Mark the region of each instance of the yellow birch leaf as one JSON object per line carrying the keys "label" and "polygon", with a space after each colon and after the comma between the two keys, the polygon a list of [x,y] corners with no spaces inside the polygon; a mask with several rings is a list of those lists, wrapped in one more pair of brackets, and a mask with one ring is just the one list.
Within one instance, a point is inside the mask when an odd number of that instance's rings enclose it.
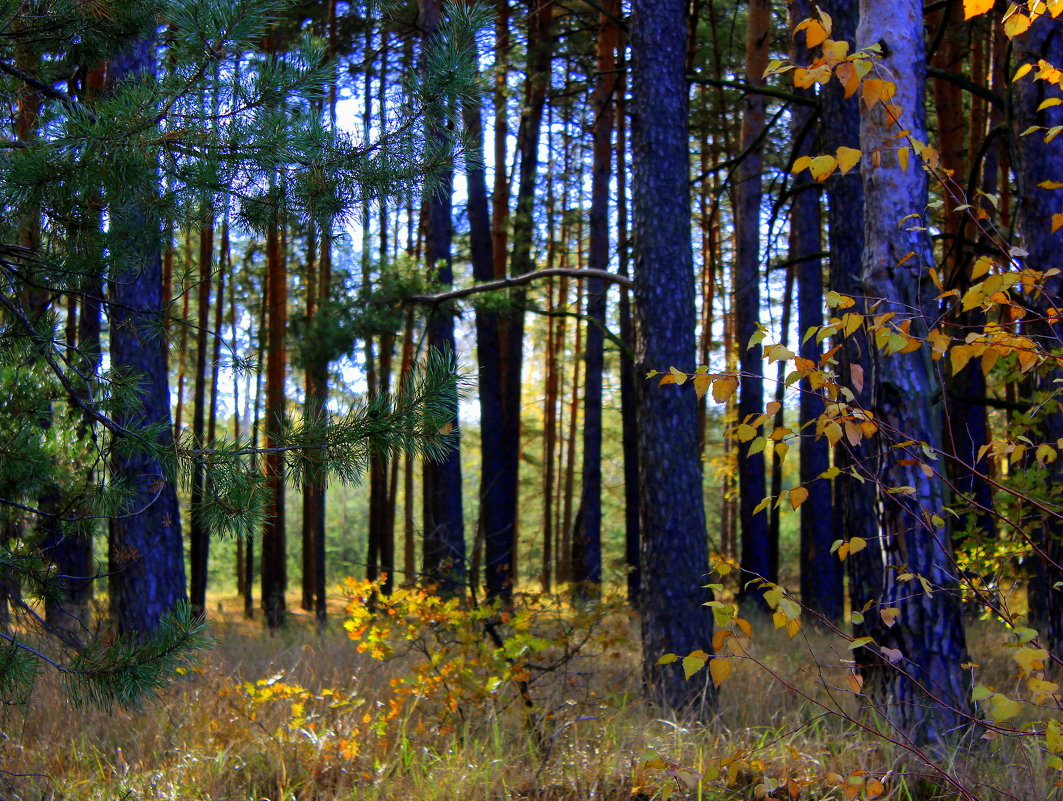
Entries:
{"label": "yellow birch leaf", "polygon": [[848,646],[848,650],[854,650],[858,648],[874,642],[873,638],[869,636],[865,636],[863,637],[855,638]]}
{"label": "yellow birch leaf", "polygon": [[876,779],[870,779],[865,786],[865,791],[867,799],[873,799],[877,798],[883,794],[885,790],[884,785]]}
{"label": "yellow birch leaf", "polygon": [[851,169],[860,161],[863,152],[858,149],[842,146],[837,149],[836,155],[838,167],[842,174],[846,174]]}
{"label": "yellow birch leaf", "polygon": [[786,623],[786,628],[789,638],[794,638],[801,628],[801,624],[800,620],[795,619],[791,619]]}
{"label": "yellow birch leaf", "polygon": [[1000,693],[994,693],[989,702],[989,716],[994,723],[1000,723],[1016,716],[1021,712],[1021,703]]}
{"label": "yellow birch leaf", "polygon": [[709,670],[714,686],[719,687],[732,671],[732,664],[725,658],[712,658],[709,663]]}
{"label": "yellow birch leaf", "polygon": [[977,702],[982,701],[992,696],[992,690],[982,684],[977,684],[972,693],[972,701]]}
{"label": "yellow birch leaf", "polygon": [[823,42],[828,38],[828,33],[820,21],[812,19],[805,21],[809,24],[805,28],[806,48],[811,49],[817,46]]}
{"label": "yellow birch leaf", "polygon": [[1049,190],[1054,190],[1058,189],[1063,188],[1063,182],[1052,180],[1045,180],[1037,184],[1038,188]]}
{"label": "yellow birch leaf", "polygon": [[809,168],[812,178],[817,181],[824,181],[836,168],[838,163],[836,157],[829,155],[821,155],[812,159]]}
{"label": "yellow birch leaf", "polygon": [[694,376],[693,380],[693,384],[696,396],[699,400],[705,396],[712,382],[711,376],[703,373],[699,373]]}
{"label": "yellow birch leaf", "polygon": [[1054,233],[1060,229],[1063,225],[1063,213],[1052,214],[1051,221],[1051,233]]}
{"label": "yellow birch leaf", "polygon": [[765,414],[770,417],[773,417],[782,407],[781,403],[777,401],[771,401],[766,405],[765,410]]}
{"label": "yellow birch leaf", "polygon": [[1027,31],[1030,27],[1032,23],[1030,17],[1020,13],[1016,13],[1005,20],[1003,24],[1004,30],[1008,38],[1013,38]]}
{"label": "yellow birch leaf", "polygon": [[687,381],[688,375],[674,366],[669,368],[669,372],[674,378],[674,380],[677,385],[681,385]]}
{"label": "yellow birch leaf", "polygon": [[829,63],[835,63],[843,61],[848,56],[849,48],[849,44],[846,40],[838,41],[828,39],[823,42],[822,52],[823,58]]}
{"label": "yellow birch leaf", "polygon": [[964,0],[964,19],[968,20],[976,16],[987,13],[994,6],[994,0]]}
{"label": "yellow birch leaf", "polygon": [[902,171],[908,171],[910,154],[909,148],[905,146],[898,149],[898,158]]}
{"label": "yellow birch leaf", "polygon": [[862,690],[863,678],[861,675],[854,673],[847,673],[845,680],[847,685],[851,692],[855,694],[860,694]]}
{"label": "yellow birch leaf", "polygon": [[863,321],[863,315],[851,312],[845,314],[842,319],[842,323],[845,336],[852,336],[859,328]]}
{"label": "yellow birch leaf", "polygon": [[849,542],[850,546],[850,554],[854,554],[864,549],[867,545],[866,539],[859,537],[852,537]]}
{"label": "yellow birch leaf", "polygon": [[792,169],[792,174],[797,174],[808,168],[812,160],[812,156],[804,155],[797,158],[794,162]]}
{"label": "yellow birch leaf", "polygon": [[1035,703],[1042,703],[1051,698],[1059,686],[1057,683],[1045,680],[1035,677],[1030,677],[1027,681],[1027,685],[1034,697]]}
{"label": "yellow birch leaf", "polygon": [[836,445],[843,435],[843,431],[840,425],[836,422],[832,422],[824,428],[823,434],[827,438],[829,443],[832,447]]}
{"label": "yellow birch leaf", "polygon": [[896,623],[901,611],[898,607],[886,607],[880,609],[879,613],[884,625],[888,628],[892,628]]}
{"label": "yellow birch leaf", "polygon": [[957,375],[963,369],[973,356],[973,348],[969,345],[957,345],[952,348],[950,352],[950,359],[953,371],[953,375]]}
{"label": "yellow birch leaf", "polygon": [[675,384],[676,380],[674,375],[670,373],[665,373],[662,377],[659,382],[659,386]]}
{"label": "yellow birch leaf", "polygon": [[1042,648],[1021,647],[1014,652],[1013,657],[1018,665],[1028,674],[1036,670],[1044,670],[1044,662],[1049,656],[1048,651]]}
{"label": "yellow birch leaf", "polygon": [[1031,63],[1026,63],[1019,67],[1012,78],[1012,82],[1017,81],[1032,71],[1034,65]]}
{"label": "yellow birch leaf", "polygon": [[844,88],[844,95],[845,99],[851,98],[859,88],[861,76],[858,73],[857,69],[853,64],[845,62],[837,65],[835,69],[835,75]]}
{"label": "yellow birch leaf", "polygon": [[664,665],[672,663],[678,661],[678,657],[675,653],[670,653],[662,656],[657,660],[657,664]]}
{"label": "yellow birch leaf", "polygon": [[986,275],[995,263],[991,257],[982,255],[978,258],[971,268],[971,280],[977,280]]}
{"label": "yellow birch leaf", "polygon": [[1045,100],[1039,104],[1036,110],[1038,112],[1043,110],[1063,103],[1063,99],[1057,97],[1053,97]]}
{"label": "yellow birch leaf", "polygon": [[688,655],[682,659],[682,664],[684,672],[685,678],[688,679],[704,667],[706,660],[694,655]]}
{"label": "yellow birch leaf", "polygon": [[736,430],[736,436],[740,442],[747,442],[753,439],[756,435],[756,430],[753,426],[746,424],[740,424]]}
{"label": "yellow birch leaf", "polygon": [[801,506],[806,501],[809,496],[809,490],[802,486],[800,487],[796,487],[790,490],[790,502],[793,509],[795,510]]}
{"label": "yellow birch leaf", "polygon": [[715,402],[720,403],[725,403],[734,393],[738,389],[739,381],[736,376],[723,376],[715,380],[712,385],[712,395]]}

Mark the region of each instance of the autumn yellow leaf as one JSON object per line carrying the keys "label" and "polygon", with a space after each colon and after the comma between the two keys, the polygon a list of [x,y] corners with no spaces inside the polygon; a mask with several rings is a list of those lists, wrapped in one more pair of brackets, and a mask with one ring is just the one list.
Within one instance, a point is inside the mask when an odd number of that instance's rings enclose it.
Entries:
{"label": "autumn yellow leaf", "polygon": [[1021,703],[1000,693],[994,693],[989,700],[989,717],[995,723],[1000,723],[1016,716],[1021,712]]}
{"label": "autumn yellow leaf", "polygon": [[880,617],[887,628],[892,628],[900,614],[901,610],[896,607],[884,607],[879,610]]}
{"label": "autumn yellow leaf", "polygon": [[737,377],[728,375],[717,378],[712,385],[712,395],[715,402],[720,403],[724,403],[734,394],[738,387],[739,381]]}
{"label": "autumn yellow leaf", "polygon": [[838,167],[842,174],[846,174],[851,169],[860,161],[862,155],[862,151],[858,149],[842,146],[837,149],[836,154]]}
{"label": "autumn yellow leaf", "polygon": [[809,168],[812,178],[817,181],[822,181],[829,177],[837,167],[838,163],[834,156],[826,155],[821,155],[812,159]]}
{"label": "autumn yellow leaf", "polygon": [[704,373],[699,373],[694,376],[692,380],[696,396],[700,400],[705,396],[712,382],[712,380],[710,376]]}
{"label": "autumn yellow leaf", "polygon": [[809,490],[803,486],[799,486],[790,490],[790,503],[793,509],[796,510],[806,501],[809,496]]}
{"label": "autumn yellow leaf", "polygon": [[706,660],[696,655],[688,655],[682,659],[682,664],[686,680],[690,678],[705,666]]}
{"label": "autumn yellow leaf", "polygon": [[994,0],[964,0],[964,19],[968,20],[976,16],[986,13],[994,7]]}
{"label": "autumn yellow leaf", "polygon": [[860,76],[856,68],[853,64],[847,62],[838,64],[835,69],[835,75],[844,88],[844,95],[845,99],[851,98],[859,88],[860,82]]}
{"label": "autumn yellow leaf", "polygon": [[710,660],[709,665],[709,670],[714,686],[719,687],[732,671],[732,664],[725,658],[716,657]]}
{"label": "autumn yellow leaf", "polygon": [[1030,27],[1032,23],[1031,18],[1024,14],[1016,13],[1004,20],[1003,26],[1006,34],[1009,38],[1013,38],[1027,31]]}

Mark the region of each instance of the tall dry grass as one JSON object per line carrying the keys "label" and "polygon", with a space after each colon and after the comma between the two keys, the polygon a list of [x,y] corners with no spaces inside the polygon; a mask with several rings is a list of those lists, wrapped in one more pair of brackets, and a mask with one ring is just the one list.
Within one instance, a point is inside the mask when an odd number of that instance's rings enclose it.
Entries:
{"label": "tall dry grass", "polygon": [[[860,711],[859,699],[845,688],[847,644],[807,629],[792,640],[767,624],[757,627],[751,653],[759,664],[744,660],[721,688],[715,717],[696,725],[651,708],[641,700],[637,621],[611,618],[612,643],[539,678],[532,684],[533,710],[504,688],[483,703],[443,718],[414,699],[386,720],[394,680],[410,669],[409,656],[381,663],[358,651],[337,623],[320,633],[308,619],[296,618],[288,630],[273,637],[241,618],[234,605],[224,601],[211,626],[219,646],[204,657],[202,668],[138,711],[74,710],[62,697],[55,677],[45,676],[27,709],[4,712],[0,750],[0,799],[346,799],[372,801],[565,801],[676,798],[707,799],[772,798],[844,798],[847,787],[863,781],[853,798],[869,797],[870,780],[881,781],[884,798],[911,799],[960,797],[904,752],[872,733],[875,717]],[[1004,737],[936,758],[956,774],[976,798],[1045,801],[1060,794],[1037,751]],[[990,626],[975,623],[970,639],[982,682],[1014,685],[1014,670]],[[835,703],[857,723],[824,714],[815,702]],[[247,686],[285,689],[274,698],[256,701]]]}

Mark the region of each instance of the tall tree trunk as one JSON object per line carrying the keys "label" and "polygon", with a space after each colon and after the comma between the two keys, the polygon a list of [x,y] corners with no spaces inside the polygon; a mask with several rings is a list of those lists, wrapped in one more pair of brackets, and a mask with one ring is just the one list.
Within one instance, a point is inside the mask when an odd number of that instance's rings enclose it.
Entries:
{"label": "tall tree trunk", "polygon": [[[602,386],[604,363],[604,332],[606,309],[606,285],[602,278],[591,278],[588,282],[586,343],[585,350],[586,368],[584,401],[583,440],[582,525],[575,535],[574,579],[578,584],[593,585],[585,588],[588,594],[596,595],[601,581],[601,515]],[[597,70],[592,107],[594,115],[593,138],[593,155],[588,264],[589,269],[607,270],[609,266],[609,198],[610,194],[615,93],[617,81],[616,66],[617,27],[614,21],[621,15],[619,0],[609,0],[599,17],[597,52]]]}
{"label": "tall tree trunk", "polygon": [[[842,563],[830,549],[835,536],[830,481],[819,477],[830,467],[829,444],[825,438],[810,435],[815,429],[814,420],[824,411],[824,401],[805,377],[800,384],[798,431],[804,432],[800,439],[800,482],[810,493],[800,509],[800,583],[802,603],[831,621],[839,621],[844,613],[844,589]],[[798,333],[802,340],[799,349],[800,356],[819,365],[821,350],[817,337],[804,337],[809,328],[823,326],[823,264],[818,254],[821,250],[821,193],[807,172],[802,171],[795,180],[795,194],[791,208],[790,258],[794,265],[798,287]],[[793,158],[815,155],[818,126],[813,123],[813,108],[799,105],[791,113],[791,130],[794,143]],[[790,6],[790,30],[812,15],[809,0],[794,0]],[[796,63],[808,63],[811,59],[802,37],[794,36],[790,54]]]}
{"label": "tall tree trunk", "polygon": [[[479,531],[497,530],[505,526],[493,507],[497,504],[498,479],[505,460],[499,435],[503,427],[500,322],[498,313],[477,307],[475,314],[481,439],[481,480],[479,490],[479,523],[477,541],[481,538]],[[474,278],[482,283],[496,278],[494,246],[489,210],[485,167],[481,160],[466,160],[466,180],[468,191],[468,215],[470,230],[470,251]],[[463,103],[463,118],[466,131],[474,151],[483,152],[484,138],[481,109],[477,100],[470,98]],[[505,174],[504,161],[495,164],[496,174]]]}
{"label": "tall tree trunk", "polygon": [[[180,520],[173,465],[164,466],[157,454],[173,450],[165,339],[163,335],[162,268],[159,225],[151,210],[158,193],[158,177],[153,162],[146,160],[141,174],[122,173],[120,185],[105,186],[111,196],[110,230],[113,256],[119,266],[110,283],[110,359],[113,370],[139,377],[143,386],[139,408],[124,408],[116,413],[116,423],[134,432],[155,426],[158,432],[150,450],[140,443],[117,441],[112,462],[113,477],[127,482],[131,495],[128,507],[110,521],[114,561],[109,585],[112,608],[120,633],[143,633],[153,631],[162,616],[187,597]],[[110,63],[110,78],[116,86],[124,80],[150,79],[155,75],[155,40],[147,37],[132,44]]]}
{"label": "tall tree trunk", "polygon": [[[267,230],[266,256],[267,270],[266,304],[268,311],[265,417],[265,444],[267,449],[275,448],[284,423],[286,399],[285,394],[287,359],[287,302],[288,290],[281,234],[281,209],[275,208]],[[264,463],[269,502],[263,529],[261,553],[261,601],[266,627],[276,630],[286,622],[287,559],[285,505],[284,460],[278,452],[265,454]]]}
{"label": "tall tree trunk", "polygon": [[[518,509],[521,409],[521,376],[523,363],[524,305],[526,293],[522,288],[511,292],[513,309],[505,316],[501,343],[502,427],[499,433],[502,456],[498,475],[497,516],[485,521],[485,577],[488,596],[506,599],[512,596],[514,578],[511,573],[514,555]],[[533,0],[528,18],[528,52],[523,111],[517,138],[519,164],[517,201],[514,219],[509,271],[513,276],[527,272],[532,268],[533,210],[537,180],[540,131],[553,54],[553,5],[547,0]],[[496,240],[495,260],[502,259]],[[496,236],[501,221],[495,219]]]}
{"label": "tall tree trunk", "polygon": [[[743,154],[737,173],[737,204],[735,210],[735,324],[741,376],[738,406],[738,422],[743,423],[762,413],[764,408],[761,346],[750,347],[750,342],[759,321],[761,280],[759,250],[763,157],[760,141],[764,129],[766,100],[765,95],[750,93],[745,96],[740,147]],[[754,511],[766,493],[764,456],[749,454],[750,442],[738,443],[739,503],[743,583],[757,576],[773,582],[777,581],[777,543],[770,542],[767,513]],[[771,0],[750,0],[747,28],[745,73],[747,82],[755,86],[763,84],[770,43]],[[739,595],[766,609],[761,593],[744,591]]]}
{"label": "tall tree trunk", "polygon": [[[1063,249],[1063,233],[1053,230],[1053,216],[1059,212],[1058,192],[1037,185],[1052,176],[1063,175],[1063,158],[1058,143],[1045,142],[1045,134],[1040,130],[1028,135],[1020,134],[1032,125],[1045,126],[1046,130],[1063,122],[1061,106],[1038,109],[1053,94],[1047,81],[1035,80],[1031,74],[1013,84],[1013,151],[1017,193],[1016,221],[1022,233],[1022,245],[1030,254],[1023,259],[1028,268],[1038,270],[1059,269]],[[1030,522],[1032,541],[1040,552],[1032,555],[1033,572],[1028,585],[1030,619],[1040,631],[1043,644],[1057,659],[1063,652],[1063,568],[1063,518],[1056,512],[1046,512],[1041,519]],[[1028,31],[1012,40],[1015,63],[1037,63],[1040,58],[1052,65],[1063,64],[1063,44],[1055,21],[1041,15]],[[1056,443],[1063,434],[1063,414],[1056,403],[1045,403],[1041,418],[1036,421],[1036,442]],[[1049,324],[1047,315],[1043,314],[1027,328],[1048,351],[1057,349],[1063,326]],[[1059,504],[1059,487],[1063,486],[1063,465],[1057,460],[1047,466],[1046,493],[1051,504]],[[1063,370],[1047,369],[1037,380],[1037,397],[1053,398],[1057,393]],[[1046,281],[1046,298],[1041,302],[1058,305],[1063,293],[1063,282],[1056,276]]]}
{"label": "tall tree trunk", "polygon": [[[912,446],[888,449],[878,443],[872,470],[880,496],[883,587],[878,603],[901,610],[895,624],[877,644],[900,650],[903,663],[888,669],[874,699],[888,720],[905,736],[922,743],[940,742],[954,736],[969,705],[969,689],[962,666],[967,657],[955,564],[948,532],[931,524],[929,515],[939,513],[945,502],[943,483],[933,470],[922,471],[922,451]],[[864,291],[870,298],[881,299],[877,313],[896,312],[898,325],[907,318],[914,336],[924,335],[934,293],[927,271],[934,261],[925,227],[897,224],[912,213],[921,213],[927,204],[927,177],[921,169],[903,169],[898,156],[896,135],[902,126],[914,140],[926,141],[923,95],[926,72],[922,4],[916,0],[861,0],[857,45],[881,44],[884,52],[882,66],[897,83],[892,105],[861,106],[860,142],[866,156],[862,164],[865,206]],[[904,439],[925,443],[936,453],[942,445],[933,402],[939,390],[926,346],[907,354],[871,350],[871,408],[882,438],[898,431]],[[930,584],[924,593],[903,579],[907,572]],[[907,496],[894,491],[905,485],[915,490]],[[896,120],[893,108],[902,109],[903,118]]]}
{"label": "tall tree trunk", "polygon": [[[630,28],[633,75],[633,194],[636,320],[639,371],[675,366],[691,370],[696,356],[694,294],[690,230],[688,105],[685,72],[685,2],[681,0],[635,0]],[[644,681],[663,706],[694,711],[711,695],[711,687],[703,681],[687,681],[678,665],[658,665],[658,657],[667,652],[684,654],[712,643],[712,622],[705,605],[712,593],[704,588],[708,557],[696,428],[697,422],[695,394],[682,388],[650,386],[641,394],[638,423],[640,468],[641,594]]]}
{"label": "tall tree trunk", "polygon": [[[214,210],[211,200],[204,200],[199,229],[199,268],[197,302],[195,374],[194,379],[192,435],[195,448],[205,447],[205,423],[210,297],[214,263]],[[196,459],[193,464],[190,504],[189,556],[190,574],[190,602],[193,614],[204,615],[209,545],[209,536],[203,519],[205,498],[205,468],[202,459]]]}
{"label": "tall tree trunk", "polygon": [[[450,595],[463,593],[466,579],[460,452],[457,446],[438,462],[424,464],[425,485],[424,570],[428,579],[439,584],[441,592]],[[425,256],[429,271],[445,287],[453,283],[451,259],[453,165],[449,162],[438,177],[438,184],[424,200],[425,228]],[[419,20],[422,33],[422,71],[426,70],[434,49],[440,45],[438,29],[442,6],[440,0],[421,0]],[[456,352],[453,315],[447,309],[433,309],[427,322],[429,347],[449,353],[453,357]],[[432,112],[428,121],[426,134],[431,149],[439,150],[447,144],[446,123],[441,113]],[[454,428],[458,426],[458,395],[453,391],[448,397]]]}
{"label": "tall tree trunk", "polygon": [[[620,355],[620,386],[622,421],[622,445],[624,462],[625,534],[625,564],[627,571],[627,597],[630,604],[637,604],[641,586],[639,513],[637,407],[637,393],[639,386],[636,380],[635,347],[629,289],[620,287],[619,320],[621,338],[627,351]],[[618,273],[626,278],[629,274],[629,252],[627,186],[627,158],[626,79],[627,73],[626,39],[620,47],[620,66],[618,71],[616,156],[617,164],[617,225]]]}

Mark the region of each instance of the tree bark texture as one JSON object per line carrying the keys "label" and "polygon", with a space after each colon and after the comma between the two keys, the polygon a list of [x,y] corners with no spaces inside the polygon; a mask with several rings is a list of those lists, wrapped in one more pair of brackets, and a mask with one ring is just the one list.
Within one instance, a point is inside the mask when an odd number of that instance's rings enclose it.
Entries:
{"label": "tree bark texture", "polygon": [[[763,151],[760,143],[765,123],[766,97],[750,92],[744,98],[741,141],[742,159],[737,170],[737,204],[735,210],[735,318],[740,377],[738,423],[764,412],[762,346],[749,347],[750,340],[757,328],[760,312],[760,208],[762,196]],[[776,582],[778,569],[778,544],[770,539],[767,513],[753,511],[766,495],[765,461],[763,455],[749,455],[749,442],[738,444],[739,507],[743,585],[755,576]],[[770,43],[771,0],[750,0],[746,44],[746,81],[753,85],[763,85]],[[741,596],[766,610],[761,592],[743,592]]]}
{"label": "tree bark texture", "polygon": [[[155,447],[172,449],[172,426],[163,315],[161,233],[159,221],[152,216],[152,203],[158,192],[158,175],[147,161],[132,186],[126,173],[122,187],[108,187],[119,200],[110,217],[110,233],[116,267],[110,282],[110,358],[113,369],[141,379],[143,387],[139,408],[121,410],[115,421],[132,432],[154,429]],[[110,520],[114,561],[110,584],[112,609],[119,632],[135,634],[153,631],[162,616],[187,597],[179,510],[173,473],[139,443],[118,441],[111,466],[114,476],[127,482],[133,496],[127,509]],[[123,81],[155,80],[155,41],[150,37],[134,43],[110,64],[111,79],[116,87]]]}
{"label": "tree bark texture", "polygon": [[[695,320],[689,185],[688,99],[685,72],[685,3],[680,0],[635,0],[630,30],[633,85],[633,228],[635,247],[635,316],[639,369],[693,369]],[[644,680],[662,706],[699,712],[711,695],[711,686],[699,675],[698,680],[686,681],[678,664],[659,665],[656,660],[666,652],[685,654],[711,643],[712,623],[704,603],[712,598],[704,587],[708,556],[697,438],[696,395],[679,387],[646,386],[641,396],[638,415],[641,554],[641,592]]]}
{"label": "tree bark texture", "polygon": [[[430,581],[438,582],[443,594],[463,593],[466,575],[466,564],[462,506],[460,451],[456,447],[438,462],[426,462],[424,466],[425,482],[424,572]],[[424,201],[425,227],[425,255],[427,267],[443,287],[453,284],[451,260],[453,167],[449,163]],[[448,309],[433,309],[428,320],[428,342],[430,347],[455,355],[454,320]],[[422,32],[422,63],[427,65],[432,48],[438,45],[438,28],[442,5],[440,0],[421,0],[419,21]],[[428,120],[426,135],[436,145],[446,140],[445,120],[434,116]],[[456,430],[458,424],[458,395],[453,389],[448,400]]]}
{"label": "tree bark texture", "polygon": [[[1063,269],[1063,233],[1051,231],[1052,217],[1060,211],[1058,192],[1039,187],[1039,183],[1063,174],[1063,156],[1057,143],[1045,143],[1042,130],[1022,137],[1021,132],[1034,125],[1050,127],[1063,124],[1061,106],[1050,107],[1038,112],[1038,106],[1053,94],[1047,81],[1039,81],[1028,75],[1013,84],[1013,154],[1017,188],[1016,221],[1022,234],[1022,245],[1029,255],[1024,258],[1026,265],[1035,270]],[[1055,511],[1046,513],[1031,526],[1033,570],[1029,585],[1030,618],[1041,633],[1044,645],[1057,657],[1063,653],[1063,590],[1057,585],[1063,578],[1063,518]],[[1040,58],[1053,65],[1063,64],[1063,45],[1056,21],[1043,16],[1034,22],[1029,31],[1013,39],[1015,64],[1037,63]],[[1041,418],[1037,422],[1037,442],[1056,443],[1063,434],[1063,415],[1058,398],[1059,379],[1063,379],[1063,370],[1057,369],[1046,371],[1037,381],[1036,391],[1045,401]],[[1041,319],[1030,323],[1029,330],[1049,350],[1057,351],[1063,326],[1049,324]],[[1047,499],[1054,507],[1059,501],[1059,488],[1063,486],[1063,467],[1058,459],[1047,467],[1045,483]],[[1063,295],[1063,280],[1057,276],[1046,280],[1046,297],[1036,302],[1059,307]]]}
{"label": "tree bark texture", "polygon": [[[931,524],[930,515],[940,513],[945,501],[943,481],[917,445],[891,449],[878,442],[873,470],[879,492],[882,590],[878,603],[901,610],[894,626],[882,634],[878,644],[900,651],[900,657],[893,659],[874,698],[885,718],[905,736],[922,743],[940,743],[955,735],[969,706],[969,691],[961,665],[968,660],[955,564],[948,532]],[[897,84],[893,105],[861,106],[862,175],[865,201],[864,290],[869,297],[882,300],[876,313],[897,312],[897,324],[908,318],[913,336],[925,332],[924,315],[933,309],[934,290],[926,270],[934,263],[929,238],[922,224],[900,223],[908,214],[922,213],[927,201],[927,178],[922,169],[902,169],[897,152],[897,131],[907,128],[912,138],[926,142],[924,106],[925,62],[922,3],[912,0],[861,0],[857,45],[883,44],[882,67]],[[943,443],[934,398],[940,391],[926,346],[911,353],[888,355],[878,348],[871,348],[871,410],[880,430],[876,438],[888,441],[916,440],[938,453]],[[895,491],[902,486],[912,488],[908,494]]]}

